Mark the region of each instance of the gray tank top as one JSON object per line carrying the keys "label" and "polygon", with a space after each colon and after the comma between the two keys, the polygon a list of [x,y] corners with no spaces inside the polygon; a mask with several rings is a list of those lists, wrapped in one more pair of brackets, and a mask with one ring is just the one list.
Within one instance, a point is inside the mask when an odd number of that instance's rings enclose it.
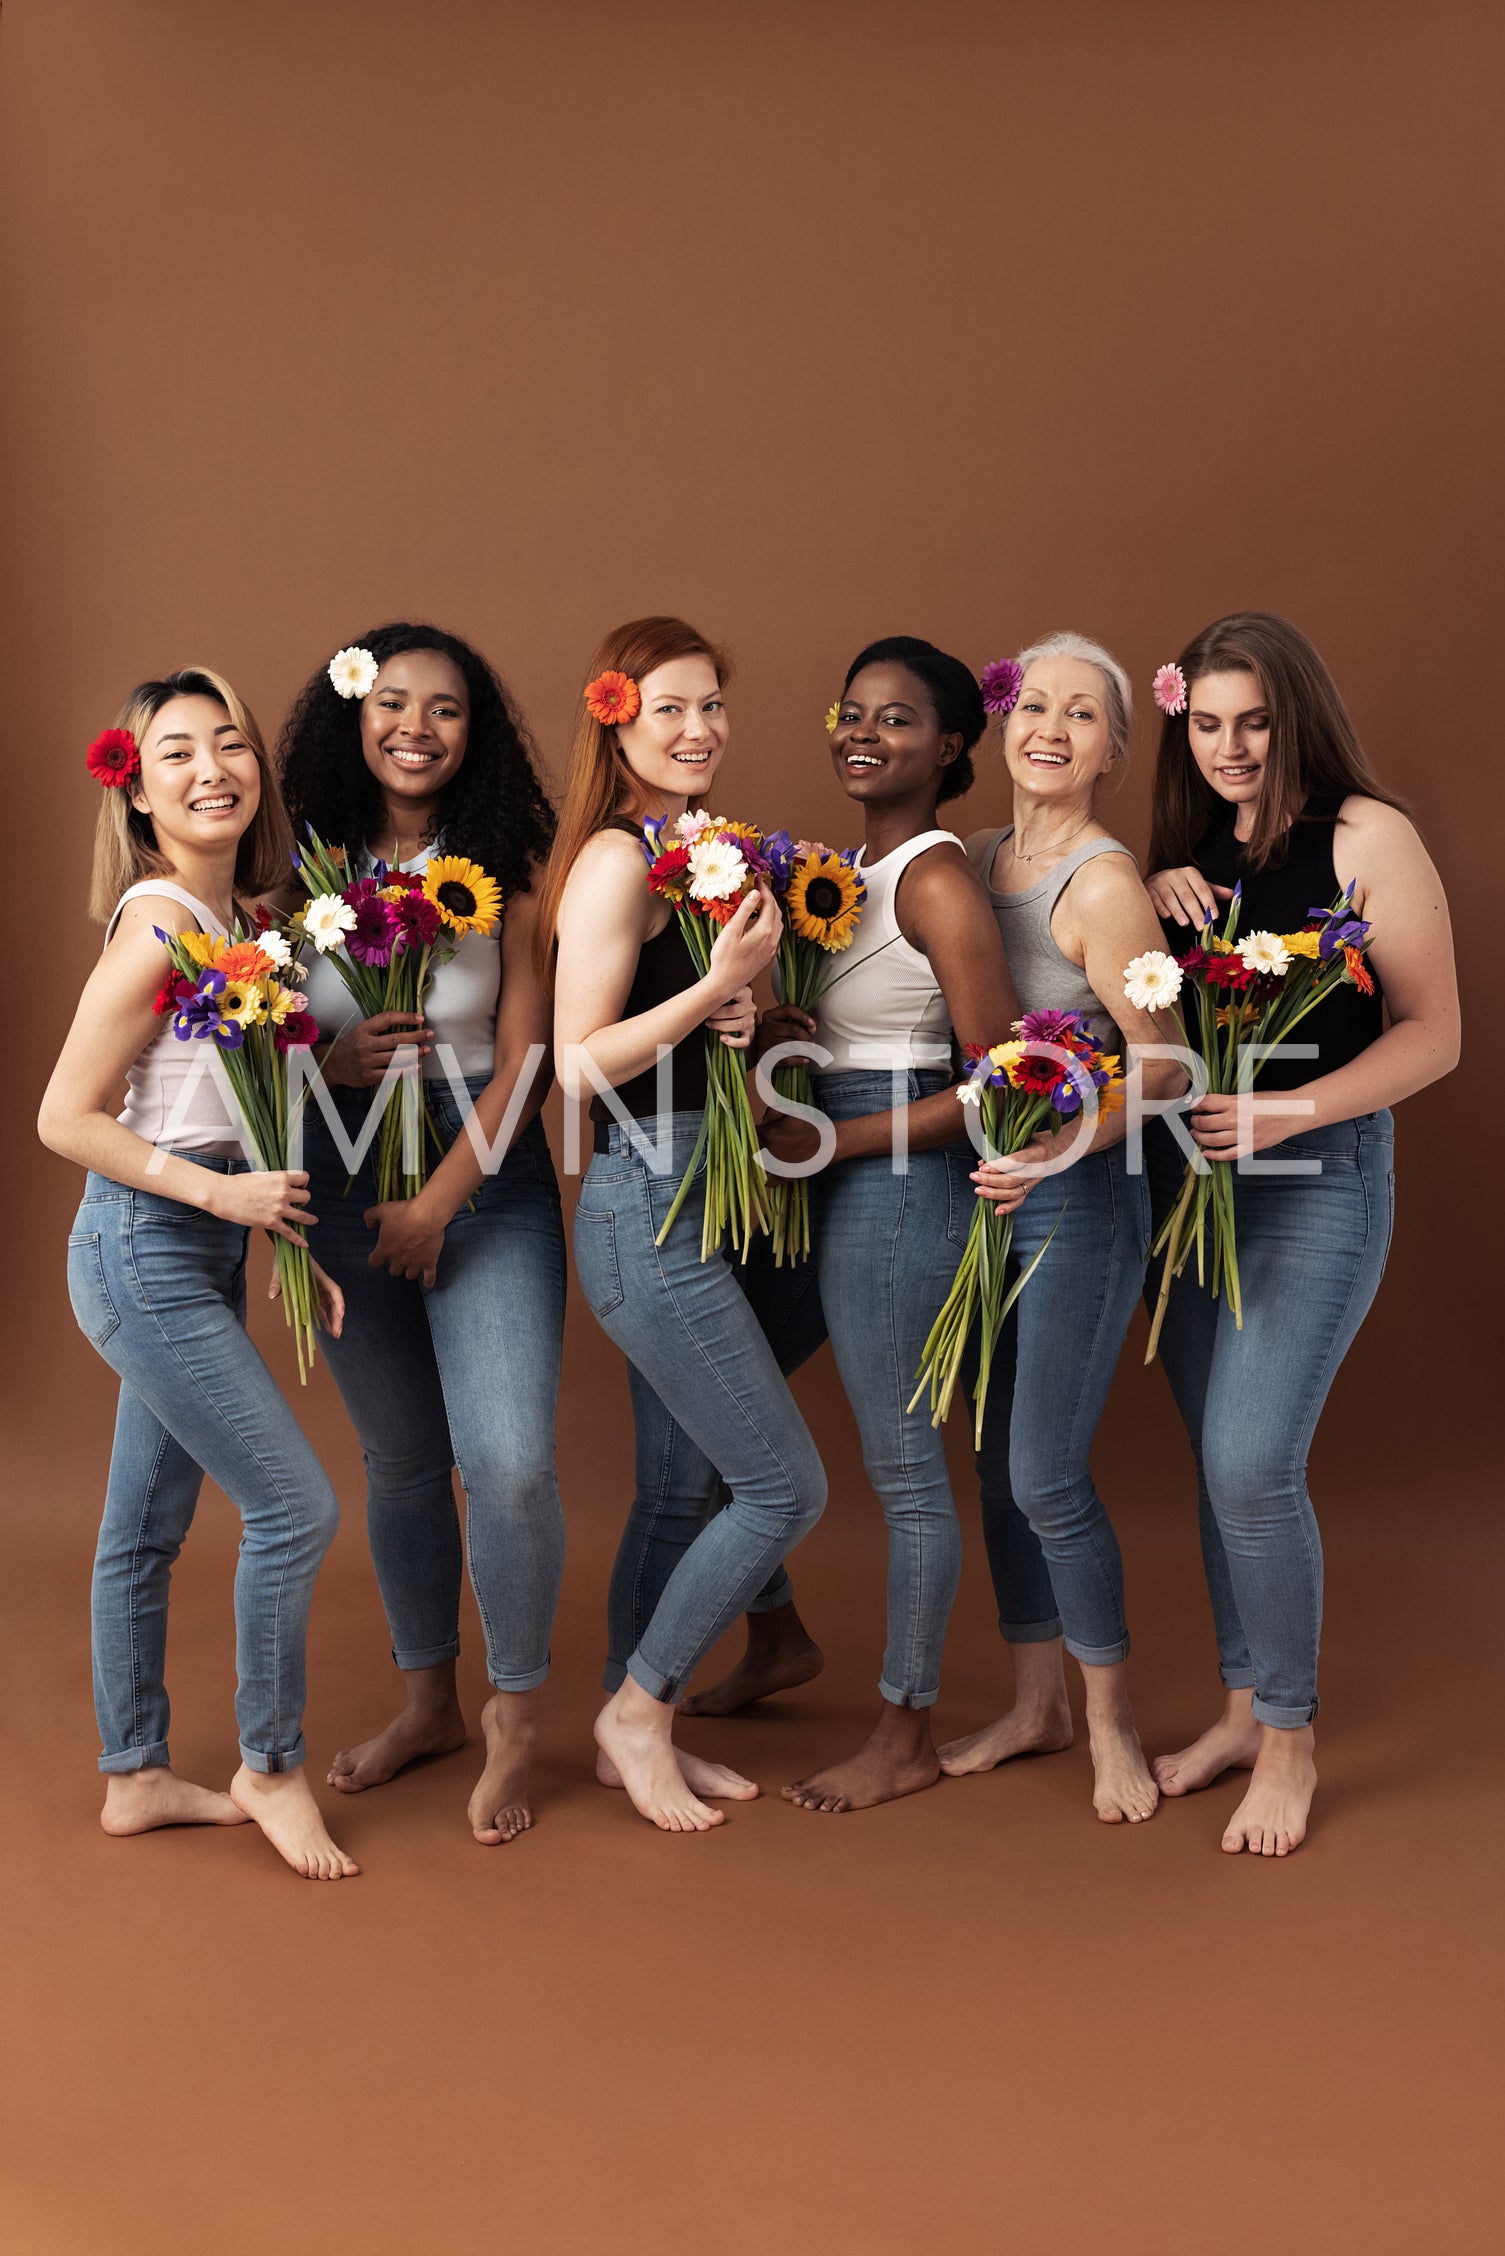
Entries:
{"label": "gray tank top", "polygon": [[989,894],[1003,940],[1010,973],[1022,1011],[1049,1009],[1080,1011],[1087,1019],[1097,1041],[1112,1052],[1122,1048],[1118,1028],[1089,984],[1085,972],[1070,961],[1055,942],[1050,929],[1053,910],[1067,883],[1086,862],[1106,852],[1133,856],[1129,848],[1110,838],[1090,839],[1068,853],[1050,874],[1022,893],[1004,894],[992,888],[991,873],[997,850],[1014,826],[1010,825],[974,834],[967,840],[966,852]]}

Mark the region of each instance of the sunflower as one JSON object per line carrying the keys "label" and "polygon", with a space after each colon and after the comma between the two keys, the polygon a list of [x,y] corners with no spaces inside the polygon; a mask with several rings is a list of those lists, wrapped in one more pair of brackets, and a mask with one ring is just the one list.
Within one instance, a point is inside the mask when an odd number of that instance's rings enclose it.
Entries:
{"label": "sunflower", "polygon": [[789,921],[796,935],[834,953],[850,946],[866,891],[855,871],[836,854],[810,857],[795,870],[785,898]]}
{"label": "sunflower", "polygon": [[480,866],[464,856],[432,856],[424,872],[423,893],[436,906],[445,924],[461,938],[474,930],[489,936],[497,923],[502,907],[501,887]]}

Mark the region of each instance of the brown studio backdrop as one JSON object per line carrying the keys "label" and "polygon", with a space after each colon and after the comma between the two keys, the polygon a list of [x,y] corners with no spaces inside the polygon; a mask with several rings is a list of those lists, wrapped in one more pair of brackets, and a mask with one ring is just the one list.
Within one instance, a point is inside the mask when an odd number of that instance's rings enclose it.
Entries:
{"label": "brown studio backdrop", "polygon": [[[1480,502],[1498,489],[1497,16],[1485,7],[1077,5],[524,6],[8,0],[0,24],[7,252],[5,660],[8,771],[23,793],[9,845],[11,1246],[3,1361],[21,1495],[46,1504],[12,1524],[30,1566],[17,1648],[70,1656],[66,1820],[87,1814],[81,1596],[114,1386],[70,1322],[61,1252],[78,1180],[31,1141],[35,1101],[98,938],[81,920],[95,798],[80,753],[135,678],[193,659],[224,669],[274,734],[295,686],[339,645],[385,617],[427,616],[478,641],[511,682],[552,762],[599,632],[644,609],[678,609],[733,645],[739,665],[725,805],[845,840],[854,834],[820,725],[848,657],[875,633],[918,631],[979,665],[1058,625],[1100,635],[1130,666],[1142,706],[1133,767],[1114,819],[1142,850],[1154,739],[1148,677],[1206,620],[1241,605],[1288,612],[1325,652],[1382,774],[1410,796],[1451,892],[1466,973],[1484,951],[1499,851],[1490,673],[1499,609],[1494,533]],[[1350,1505],[1392,1473],[1419,1404],[1457,1492],[1483,1457],[1478,1384],[1490,1368],[1461,1265],[1487,1261],[1459,1081],[1406,1105],[1399,1121],[1400,1231],[1382,1296],[1332,1400],[1318,1465]],[[574,1554],[563,1635],[585,1718],[604,1562],[625,1479],[621,1366],[574,1296],[560,1431]],[[871,1510],[849,1471],[854,1438],[827,1359],[800,1390],[845,1491],[805,1569],[837,1638],[878,1602],[875,1553],[847,1616],[841,1545]],[[1175,1603],[1199,1608],[1182,1457],[1162,1382],[1127,1356],[1103,1445],[1125,1476],[1174,1451]],[[387,1694],[355,1509],[336,1553],[360,1604],[359,1633],[322,1639],[325,1737]],[[324,1375],[298,1407],[352,1502],[359,1472],[339,1403]],[[820,2193],[805,2216],[813,2247],[884,2249],[904,2199],[881,2199],[852,2239]],[[185,1614],[174,1652],[227,1694],[222,1620]],[[1351,2187],[1386,2230],[1405,2204],[1340,2123]],[[610,2205],[568,2232],[539,2194],[529,2247],[594,2247]],[[245,1894],[239,1914],[274,1953],[309,1911]],[[985,747],[959,826],[1003,819],[997,753]],[[55,2220],[64,2154],[31,2188],[39,2247],[75,2245]],[[954,2247],[984,2245],[995,2208],[980,2181],[952,2214]],[[923,1987],[907,2021],[916,2044],[962,2041]],[[1398,1520],[1374,1604],[1393,1610],[1411,1535]],[[651,1896],[665,1867],[620,1830],[609,1837]],[[1082,2001],[1094,1971],[1054,1969],[1039,2003]],[[1049,1875],[1050,1907],[1083,1884],[1076,1841]],[[388,2246],[381,2201],[348,2190],[370,2247]],[[544,2046],[540,2091],[582,2068]],[[1149,1577],[1144,1612],[1168,1631],[1174,1603]],[[451,1823],[449,1773],[431,1788],[435,1833]],[[739,1897],[694,1902],[709,1936]],[[975,1555],[963,1604],[986,1626]],[[817,1912],[817,1948],[839,1954],[844,1937]],[[1492,1118],[1474,1060],[1467,1113]],[[806,1903],[776,1948],[805,1947]],[[1348,2247],[1341,2203],[1323,2248]],[[1368,1544],[1355,1512],[1346,1573]],[[917,1845],[910,1807],[888,1839]],[[705,2246],[753,2246],[723,2224]]]}

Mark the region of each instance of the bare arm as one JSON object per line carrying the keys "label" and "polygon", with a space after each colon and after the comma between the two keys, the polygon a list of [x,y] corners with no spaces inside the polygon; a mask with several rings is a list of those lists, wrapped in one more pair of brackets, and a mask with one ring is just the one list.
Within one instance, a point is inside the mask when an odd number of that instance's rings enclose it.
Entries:
{"label": "bare arm", "polygon": [[160,1157],[154,1146],[116,1120],[111,1109],[135,1059],[161,1029],[151,1004],[170,967],[152,927],[181,932],[196,929],[196,920],[176,901],[145,896],[127,903],[118,928],[86,984],[39,1113],[38,1132],[45,1145],[82,1166],[138,1190],[149,1191],[227,1220],[297,1238],[289,1223],[308,1224],[306,1173],[283,1171],[227,1176],[175,1156]]}
{"label": "bare arm", "polygon": [[[1137,955],[1164,947],[1163,934],[1148,893],[1132,860],[1125,853],[1099,856],[1082,866],[1066,887],[1052,922],[1052,932],[1070,959],[1079,963],[1102,1010],[1117,1024],[1127,1050],[1139,1045],[1164,1046],[1167,1035],[1153,1015],[1134,1006],[1124,993],[1124,970]],[[1173,1060],[1151,1059],[1137,1066],[1146,1098],[1162,1099],[1181,1094],[1187,1086],[1186,1074]],[[1075,1159],[1120,1143],[1126,1132],[1126,1112],[1100,1114],[1093,1136],[1072,1151]],[[1075,1128],[1071,1125],[1041,1140],[1052,1152],[1073,1144]]]}
{"label": "bare arm", "polygon": [[746,899],[714,942],[710,972],[666,1001],[624,1020],[622,1016],[643,944],[654,935],[657,904],[646,885],[646,865],[640,847],[623,832],[602,832],[582,850],[566,885],[559,912],[554,1021],[555,1042],[567,1098],[578,1094],[574,1058],[584,1055],[610,1087],[618,1087],[654,1066],[660,1047],[674,1047],[733,1002],[774,957],[783,925],[778,909],[765,887]]}
{"label": "bare arm", "polygon": [[1309,1101],[1314,1109],[1308,1114],[1262,1114],[1257,1103],[1240,1131],[1237,1096],[1202,1099],[1191,1115],[1198,1140],[1211,1157],[1229,1159],[1275,1145],[1285,1138],[1391,1106],[1454,1070],[1462,1036],[1449,914],[1440,878],[1416,830],[1403,814],[1374,800],[1355,797],[1346,801],[1334,837],[1334,860],[1339,884],[1354,883],[1354,911],[1374,928],[1368,958],[1383,987],[1387,1022],[1381,1036],[1355,1059],[1288,1092],[1290,1102]]}

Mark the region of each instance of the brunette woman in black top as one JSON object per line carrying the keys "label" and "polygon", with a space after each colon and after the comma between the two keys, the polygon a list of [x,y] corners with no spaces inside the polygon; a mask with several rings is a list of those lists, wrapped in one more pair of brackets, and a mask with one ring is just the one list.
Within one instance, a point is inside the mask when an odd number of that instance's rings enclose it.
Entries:
{"label": "brunette woman in black top", "polygon": [[[1240,933],[1299,931],[1352,883],[1354,916],[1371,926],[1372,995],[1344,987],[1301,1024],[1296,1039],[1317,1052],[1261,1066],[1255,1099],[1208,1095],[1192,1105],[1191,1131],[1209,1162],[1237,1165],[1235,1199],[1244,1329],[1189,1271],[1173,1286],[1159,1347],[1197,1462],[1202,1543],[1225,1689],[1223,1714],[1190,1746],[1153,1764],[1162,1792],[1171,1797],[1209,1785],[1231,1767],[1254,1774],[1221,1839],[1224,1850],[1283,1856],[1303,1840],[1315,1779],[1313,1725],[1322,1598],[1322,1548],[1305,1480],[1308,1449],[1328,1391],[1376,1293],[1388,1248],[1393,1208],[1393,1104],[1450,1071],[1458,1061],[1459,1019],[1449,922],[1441,883],[1413,825],[1370,768],[1323,660],[1292,624],[1271,614],[1240,613],[1214,623],[1180,655],[1185,708],[1167,713],[1157,765],[1148,888],[1174,954],[1185,952],[1206,920],[1222,921],[1235,884],[1242,882]],[[1177,1191],[1185,1161],[1167,1133],[1146,1137],[1158,1221]],[[1266,1153],[1304,1168],[1274,1173],[1254,1158]]]}

